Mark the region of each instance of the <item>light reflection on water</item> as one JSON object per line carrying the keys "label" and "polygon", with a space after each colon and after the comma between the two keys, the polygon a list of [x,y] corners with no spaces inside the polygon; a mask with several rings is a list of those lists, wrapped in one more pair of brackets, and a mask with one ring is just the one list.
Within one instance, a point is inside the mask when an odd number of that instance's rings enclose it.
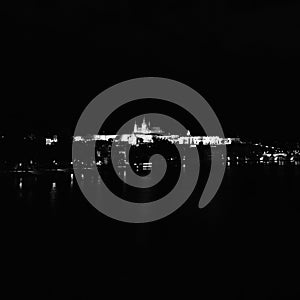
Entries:
{"label": "light reflection on water", "polygon": [[53,201],[56,200],[57,196],[56,182],[53,182],[52,185],[50,193],[50,198],[53,205]]}
{"label": "light reflection on water", "polygon": [[[61,174],[56,173],[35,175],[25,174],[20,175],[16,174],[10,174],[17,198],[27,202],[28,204],[32,203],[32,198],[36,202],[48,200],[51,206],[56,205],[57,202],[64,201],[69,198],[75,193],[81,195],[78,191],[78,185],[97,186],[97,190],[100,190],[103,182],[99,174],[92,174],[87,170],[83,170],[78,183],[73,173]],[[247,163],[247,166],[243,167],[243,163],[237,164],[231,161],[227,161],[226,166],[227,166],[224,180],[231,185],[240,184],[235,182],[237,173],[243,174],[241,177],[259,174],[268,174],[266,176],[277,178],[283,178],[284,181],[287,176],[295,176],[299,179],[300,170],[298,167],[300,164],[297,160],[292,164],[288,164],[283,161],[279,161],[275,164],[269,163]],[[147,177],[140,176],[140,186],[151,186],[151,173]],[[130,181],[129,174],[124,167],[118,175],[125,183]],[[183,175],[188,177],[189,165],[187,168],[183,163],[182,167]],[[238,179],[239,181],[243,179]]]}
{"label": "light reflection on water", "polygon": [[[41,257],[50,262],[54,261],[54,272],[49,275],[53,281],[60,270],[60,264],[65,266],[67,258],[71,256],[70,263],[75,263],[75,269],[82,258],[82,265],[87,265],[87,256],[92,258],[88,263],[93,264],[100,257],[109,257],[109,261],[116,258],[100,251],[107,249],[113,253],[113,249],[117,249],[117,254],[124,253],[128,248],[135,255],[142,253],[136,260],[139,264],[146,254],[153,254],[156,250],[165,259],[170,253],[181,254],[189,253],[190,257],[183,255],[182,263],[194,266],[200,254],[212,253],[208,263],[219,257],[221,261],[230,261],[230,268],[235,260],[239,266],[254,256],[253,261],[262,257],[253,268],[254,272],[265,263],[265,258],[275,251],[274,258],[270,257],[270,265],[278,266],[278,258],[283,257],[283,265],[286,257],[298,257],[297,231],[299,227],[299,214],[296,214],[296,204],[286,209],[288,201],[298,202],[299,195],[298,184],[300,177],[300,168],[292,166],[288,167],[269,164],[243,167],[241,163],[238,167],[232,162],[225,175],[219,194],[205,210],[199,210],[195,204],[186,216],[182,214],[189,209],[183,206],[178,212],[162,221],[136,226],[114,223],[92,208],[85,210],[77,203],[86,202],[78,187],[79,183],[73,174],[27,175],[10,175],[4,178],[8,184],[2,187],[7,191],[10,183],[11,194],[7,194],[7,200],[20,203],[23,220],[18,214],[13,221],[17,224],[17,233],[22,230],[18,239],[27,231],[33,233],[29,244],[27,232],[24,239],[25,243],[13,245],[20,257],[28,260],[31,265],[34,260],[40,263],[39,257],[36,259],[38,251],[42,252]],[[100,188],[102,184],[100,175],[91,175],[87,172],[83,172],[84,176],[83,183],[92,182]],[[30,211],[35,211],[32,227],[25,227],[30,220],[27,214]],[[24,213],[24,202],[32,198],[32,204],[28,204],[29,209]],[[46,240],[44,249],[40,246],[42,237]],[[63,271],[62,286],[67,277]],[[129,175],[122,169],[124,180]],[[51,217],[50,221],[46,218],[48,210]],[[65,209],[60,207],[66,201]],[[201,252],[207,246],[209,251]],[[19,192],[23,193],[23,197],[18,197]],[[128,260],[131,267],[133,260]],[[23,252],[32,254],[25,256]],[[212,236],[211,240],[206,237]],[[282,248],[278,248],[281,243]]]}

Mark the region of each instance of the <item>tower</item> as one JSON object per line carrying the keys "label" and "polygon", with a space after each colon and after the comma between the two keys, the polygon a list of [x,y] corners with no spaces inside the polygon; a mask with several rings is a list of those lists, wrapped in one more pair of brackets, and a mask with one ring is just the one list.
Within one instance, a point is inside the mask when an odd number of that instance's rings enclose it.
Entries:
{"label": "tower", "polygon": [[145,133],[147,132],[147,125],[145,120],[145,116],[143,119],[142,128],[142,132]]}
{"label": "tower", "polygon": [[137,131],[137,125],[135,121],[134,128],[134,133],[138,132]]}

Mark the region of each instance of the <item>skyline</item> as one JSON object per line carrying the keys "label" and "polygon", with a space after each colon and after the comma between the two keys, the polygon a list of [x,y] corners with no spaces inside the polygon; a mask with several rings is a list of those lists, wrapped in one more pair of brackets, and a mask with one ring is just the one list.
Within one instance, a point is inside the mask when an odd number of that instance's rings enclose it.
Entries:
{"label": "skyline", "polygon": [[[199,145],[199,143],[203,143],[203,145],[223,145],[230,144],[233,142],[240,142],[240,138],[232,138],[226,137],[222,138],[218,136],[192,136],[189,130],[187,130],[186,134],[180,134],[177,132],[171,132],[163,130],[160,126],[155,126],[151,127],[151,123],[150,119],[146,120],[145,116],[143,116],[143,120],[140,127],[135,119],[133,129],[130,133],[129,129],[127,133],[112,134],[108,132],[105,134],[98,134],[82,136],[73,136],[73,141],[81,141],[85,142],[90,140],[107,141],[110,139],[116,140],[122,142],[127,142],[132,145],[136,145],[139,138],[143,139],[143,143],[153,143],[153,138],[155,137],[161,140],[167,140],[174,144],[188,144],[192,146]],[[126,126],[128,129],[130,127]],[[47,144],[47,138],[46,141]]]}
{"label": "skyline", "polygon": [[[240,138],[235,138],[201,135],[203,136],[191,135],[189,129],[184,135],[178,134],[166,133],[167,128],[161,127],[159,122],[148,119],[141,115],[138,119],[143,120],[140,124],[136,117],[128,122],[125,128],[131,128],[128,133],[110,134],[90,134],[83,136],[63,136],[56,134],[50,134],[39,136],[31,133],[19,139],[12,137],[8,138],[0,134],[0,141],[3,152],[3,160],[2,165],[3,170],[22,170],[33,171],[37,169],[41,170],[45,168],[65,170],[70,170],[76,166],[72,164],[71,154],[72,142],[75,147],[85,147],[84,144],[91,145],[96,141],[95,148],[97,158],[104,162],[110,157],[110,148],[114,140],[119,148],[119,155],[123,155],[127,144],[130,144],[134,149],[146,147],[145,152],[161,143],[171,144],[180,145],[185,149],[196,147],[209,159],[211,154],[218,155],[222,145],[227,145],[227,165],[234,164],[249,164],[262,163],[281,164],[285,163],[299,165],[300,149],[300,141],[291,144],[285,143],[265,143],[247,140]],[[77,159],[72,162],[77,164],[81,161]],[[209,152],[209,146],[215,147]],[[106,153],[104,156],[99,153]],[[19,149],[24,149],[21,153]],[[154,124],[153,128],[150,124]],[[92,163],[92,160],[87,164]]]}
{"label": "skyline", "polygon": [[[32,121],[31,119],[31,123],[25,121],[26,119],[19,118],[14,120],[10,118],[10,122],[3,122],[5,118],[1,118],[0,123],[0,137],[7,138],[15,137],[20,138],[31,135],[49,137],[54,135],[58,135],[62,137],[67,138],[73,137],[74,132],[75,124],[72,124],[72,126],[61,126],[59,122],[45,122],[45,120],[41,121],[41,123]],[[271,143],[278,142],[280,143],[291,142],[293,143],[300,142],[300,136],[288,134],[276,134],[276,131],[270,132],[270,135],[266,136],[255,132],[249,133],[244,133],[239,130],[235,130],[235,133],[229,135],[228,132],[234,132],[234,130],[230,131],[226,130],[226,125],[225,127],[222,122],[225,137],[240,138],[246,140],[259,141]],[[94,133],[88,133],[91,134],[96,134]]]}

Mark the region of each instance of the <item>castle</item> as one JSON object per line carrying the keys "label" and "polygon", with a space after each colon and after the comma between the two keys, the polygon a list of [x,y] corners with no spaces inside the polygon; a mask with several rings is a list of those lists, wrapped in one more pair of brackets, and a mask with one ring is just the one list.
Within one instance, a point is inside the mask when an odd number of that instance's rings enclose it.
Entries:
{"label": "castle", "polygon": [[150,122],[149,120],[148,125],[147,124],[144,116],[143,121],[140,127],[138,127],[135,121],[134,127],[133,134],[161,134],[164,132],[159,128],[161,127],[152,127],[151,129]]}

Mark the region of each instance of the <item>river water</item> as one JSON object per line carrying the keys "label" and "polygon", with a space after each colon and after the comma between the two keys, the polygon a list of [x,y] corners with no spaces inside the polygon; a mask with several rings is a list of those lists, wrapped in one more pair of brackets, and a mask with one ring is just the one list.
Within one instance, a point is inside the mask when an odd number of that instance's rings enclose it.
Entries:
{"label": "river water", "polygon": [[152,223],[142,224],[130,224],[113,220],[97,211],[83,196],[78,185],[93,181],[97,186],[104,183],[97,177],[83,176],[82,181],[77,183],[74,176],[69,173],[58,173],[35,175],[26,175],[21,173],[1,174],[4,261],[8,264],[6,274],[12,292],[35,296],[45,299],[76,299],[99,298],[104,293],[138,296],[150,295],[157,296],[159,291],[164,291],[165,295],[182,293],[187,297],[191,294],[210,298],[228,296],[234,299],[286,299],[299,294],[299,254],[300,204],[299,197],[300,167],[295,165],[259,165],[241,166],[228,166],[220,189],[211,203],[203,209],[198,209],[197,204],[199,195],[194,195],[178,210],[166,218]]}

